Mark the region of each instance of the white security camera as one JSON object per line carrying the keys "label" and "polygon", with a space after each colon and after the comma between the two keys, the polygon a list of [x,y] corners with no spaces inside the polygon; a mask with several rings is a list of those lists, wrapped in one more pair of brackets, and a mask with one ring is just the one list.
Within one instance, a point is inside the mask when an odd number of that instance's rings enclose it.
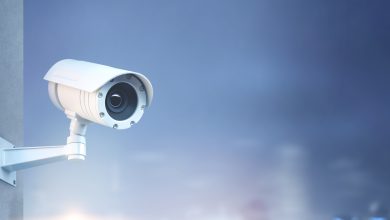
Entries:
{"label": "white security camera", "polygon": [[144,109],[150,105],[153,97],[153,90],[150,81],[142,74],[130,71],[88,62],[68,59],[60,61],[53,65],[44,78],[49,81],[49,97],[56,107],[67,112],[74,112],[79,116],[91,122],[118,129],[125,129],[138,122],[144,113]]}
{"label": "white security camera", "polygon": [[0,137],[0,150],[2,154],[0,158],[1,165],[0,174],[0,179],[14,186],[16,185],[16,176],[15,171],[36,166],[63,160],[80,159],[84,160],[86,155],[86,141],[85,137],[87,125],[92,122],[117,129],[127,129],[140,120],[143,115],[145,109],[150,105],[153,98],[153,89],[151,83],[144,75],[135,72],[83,61],[69,59],[65,59],[58,62],[52,66],[44,78],[45,80],[49,81],[48,90],[50,99],[56,107],[64,111],[68,118],[71,119],[70,128],[70,135],[68,136],[66,145],[54,146],[14,148],[12,144]]}

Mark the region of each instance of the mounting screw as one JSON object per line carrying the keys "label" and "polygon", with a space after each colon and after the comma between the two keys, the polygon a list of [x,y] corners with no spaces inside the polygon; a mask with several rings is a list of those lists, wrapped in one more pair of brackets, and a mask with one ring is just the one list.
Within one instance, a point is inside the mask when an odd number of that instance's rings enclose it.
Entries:
{"label": "mounting screw", "polygon": [[102,98],[103,96],[103,95],[100,91],[98,94],[98,98]]}
{"label": "mounting screw", "polygon": [[103,112],[100,112],[99,115],[102,119],[105,115]]}
{"label": "mounting screw", "polygon": [[13,184],[16,185],[16,180],[13,180]]}
{"label": "mounting screw", "polygon": [[130,125],[134,125],[135,123],[136,122],[132,121],[131,120]]}
{"label": "mounting screw", "polygon": [[117,126],[119,125],[115,124],[114,123],[113,128],[117,129],[119,127]]}

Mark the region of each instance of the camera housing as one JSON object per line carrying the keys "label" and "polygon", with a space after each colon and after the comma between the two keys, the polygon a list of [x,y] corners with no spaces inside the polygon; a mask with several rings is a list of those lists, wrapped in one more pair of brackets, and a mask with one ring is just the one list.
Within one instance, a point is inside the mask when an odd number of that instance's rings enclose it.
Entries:
{"label": "camera housing", "polygon": [[70,59],[66,59],[58,62],[52,66],[43,79],[49,81],[48,88],[49,95],[51,100],[56,107],[66,112],[74,112],[80,117],[91,122],[118,129],[127,129],[140,120],[145,110],[150,104],[153,98],[153,89],[149,80],[143,75],[139,73],[98,64]]}
{"label": "camera housing", "polygon": [[87,125],[92,122],[117,129],[125,129],[138,122],[143,115],[145,108],[149,106],[153,98],[153,89],[149,80],[143,75],[139,73],[88,62],[69,59],[65,59],[58,62],[51,67],[43,79],[49,81],[48,90],[49,96],[54,105],[65,112],[66,116],[70,119],[69,136],[67,137],[65,145],[25,147],[16,147],[6,140],[0,137],[0,180],[16,187],[16,171],[64,160],[84,160],[86,156],[86,137]]}

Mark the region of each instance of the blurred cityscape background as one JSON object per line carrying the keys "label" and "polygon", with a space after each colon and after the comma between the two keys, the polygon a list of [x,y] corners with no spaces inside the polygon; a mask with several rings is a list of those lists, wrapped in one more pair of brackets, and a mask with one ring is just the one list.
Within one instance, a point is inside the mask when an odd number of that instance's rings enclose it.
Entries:
{"label": "blurred cityscape background", "polygon": [[51,104],[47,94],[47,84],[42,78],[51,65],[63,58],[81,59],[145,73],[155,86],[155,100],[140,122],[128,130],[119,131],[95,125],[88,127],[88,155],[86,161],[61,163],[20,172],[25,180],[24,193],[25,220],[274,220],[389,219],[390,195],[390,0],[227,0],[223,1],[209,0],[182,1],[85,0],[81,1],[25,0],[24,10],[25,86],[25,144],[29,146],[59,144],[65,141],[69,124],[65,116]]}

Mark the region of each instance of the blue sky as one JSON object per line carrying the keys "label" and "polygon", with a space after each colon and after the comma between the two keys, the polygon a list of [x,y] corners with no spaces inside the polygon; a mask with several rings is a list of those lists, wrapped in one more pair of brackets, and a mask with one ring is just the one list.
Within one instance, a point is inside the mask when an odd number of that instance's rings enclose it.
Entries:
{"label": "blue sky", "polygon": [[154,102],[137,125],[128,130],[119,131],[96,125],[90,126],[87,133],[88,155],[84,162],[65,162],[23,171],[25,219],[79,219],[195,220],[327,219],[338,213],[365,213],[372,203],[388,204],[390,180],[387,175],[388,159],[389,110],[390,26],[389,4],[384,1],[238,1],[234,0],[222,1],[75,1],[25,0],[24,8],[25,96],[25,144],[29,146],[63,144],[67,135],[69,122],[64,115],[51,104],[47,94],[47,83],[42,79],[50,66],[60,59],[69,58],[85,60],[144,73],[151,81],[155,90]]}

